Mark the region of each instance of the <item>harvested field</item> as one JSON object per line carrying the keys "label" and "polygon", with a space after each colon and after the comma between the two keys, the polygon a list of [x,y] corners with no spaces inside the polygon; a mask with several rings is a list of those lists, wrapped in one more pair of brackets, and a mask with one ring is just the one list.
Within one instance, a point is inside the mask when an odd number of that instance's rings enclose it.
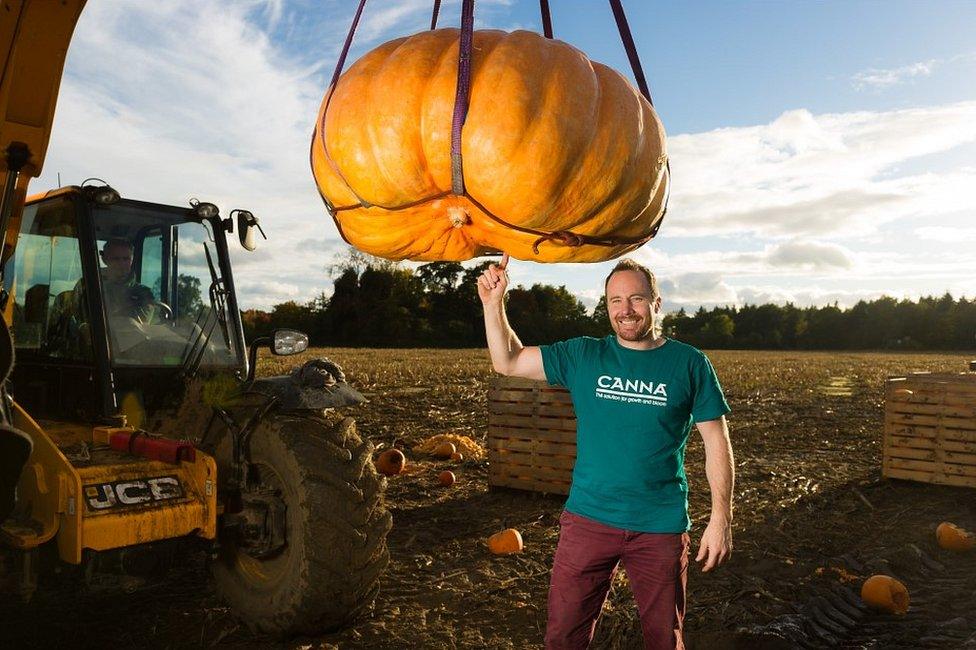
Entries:
{"label": "harvested field", "polygon": [[[710,354],[734,411],[729,418],[737,470],[733,558],[710,575],[691,567],[686,637],[689,648],[838,647],[961,647],[976,643],[976,553],[953,555],[936,547],[934,529],[943,519],[976,530],[976,489],[945,487],[880,478],[884,378],[911,371],[963,371],[966,355],[720,351]],[[353,628],[321,638],[281,642],[251,635],[212,594],[202,560],[188,562],[163,583],[134,594],[44,592],[29,606],[0,605],[1,634],[18,646],[114,647],[341,648],[539,648],[544,628],[549,566],[555,549],[562,498],[487,488],[485,460],[446,461],[410,451],[429,436],[446,433],[467,436],[484,446],[487,428],[486,386],[491,373],[485,350],[385,350],[319,349],[303,356],[328,356],[343,366],[351,383],[367,395],[371,403],[351,410],[363,432],[380,448],[395,445],[407,453],[408,471],[390,480],[386,498],[395,518],[389,541],[392,560],[374,611]],[[888,571],[905,581],[915,598],[909,615],[899,618],[852,609],[845,622],[826,606],[870,574]],[[597,631],[596,647],[640,647],[639,623],[624,573],[616,578]],[[702,445],[694,432],[687,456],[695,550],[710,507]],[[507,526],[521,530],[527,550],[518,556],[496,557],[486,552],[485,537]],[[259,373],[282,372],[296,360],[263,358]],[[459,479],[451,489],[437,486],[437,473],[450,468]]]}

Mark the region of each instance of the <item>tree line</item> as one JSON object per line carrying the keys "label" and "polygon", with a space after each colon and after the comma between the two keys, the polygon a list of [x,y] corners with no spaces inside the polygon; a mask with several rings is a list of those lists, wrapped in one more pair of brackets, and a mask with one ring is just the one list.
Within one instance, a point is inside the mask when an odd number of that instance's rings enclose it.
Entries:
{"label": "tree line", "polygon": [[[305,303],[290,301],[275,305],[270,311],[246,310],[243,316],[247,339],[284,327],[308,332],[312,345],[347,347],[481,347],[486,346],[481,305],[474,282],[491,261],[467,269],[457,262],[433,262],[412,270],[354,253],[333,269],[334,289],[332,296],[322,294]],[[771,304],[701,308],[690,314],[683,309],[666,315],[662,324],[666,335],[705,349],[884,349],[901,350],[946,349],[960,350],[976,348],[976,299],[956,298],[947,293],[940,297],[923,297],[916,301],[883,297],[843,309],[836,305],[804,307]],[[510,287],[506,304],[510,322],[525,344],[536,345],[581,335],[603,336],[611,332],[603,297],[591,313],[568,289],[544,284]]]}

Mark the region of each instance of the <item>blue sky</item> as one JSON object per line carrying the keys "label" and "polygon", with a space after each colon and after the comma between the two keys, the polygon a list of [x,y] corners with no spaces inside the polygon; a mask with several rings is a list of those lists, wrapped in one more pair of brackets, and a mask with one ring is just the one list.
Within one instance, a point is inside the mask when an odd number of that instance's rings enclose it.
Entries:
{"label": "blue sky", "polygon": [[[976,297],[976,46],[976,2],[716,2],[672,3],[623,0],[658,110],[668,133],[674,183],[671,208],[659,237],[633,255],[659,272],[667,308],[766,301],[845,305],[882,294],[910,297],[946,291]],[[120,1],[89,4],[81,18],[70,51],[45,172],[31,190],[77,182],[92,175],[105,178],[126,196],[182,205],[192,196],[216,202],[225,211],[246,206],[260,216],[271,240],[254,254],[234,253],[243,305],[261,307],[332,291],[328,269],[345,249],[317,196],[307,165],[307,143],[316,112],[356,3],[351,0],[188,0],[159,3]],[[551,0],[555,35],[630,76],[608,4],[600,0]],[[427,28],[432,0],[369,0],[352,60],[384,41]],[[592,305],[609,265],[549,265],[515,261],[510,269],[514,283],[562,283]],[[478,0],[477,27],[540,30],[538,3],[533,0]],[[457,25],[459,3],[445,0],[440,25]]]}

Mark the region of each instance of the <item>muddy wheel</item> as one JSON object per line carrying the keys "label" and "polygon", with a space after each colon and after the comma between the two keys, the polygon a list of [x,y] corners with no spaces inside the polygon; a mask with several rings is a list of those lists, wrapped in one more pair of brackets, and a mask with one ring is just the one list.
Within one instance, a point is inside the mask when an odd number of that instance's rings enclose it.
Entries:
{"label": "muddy wheel", "polygon": [[[270,418],[253,433],[250,446],[251,467],[243,501],[247,505],[243,524],[222,535],[221,550],[213,570],[218,591],[243,621],[256,631],[278,635],[313,634],[343,627],[372,605],[379,587],[379,578],[390,560],[385,541],[393,520],[381,501],[385,480],[377,474],[371,460],[373,445],[359,437],[352,417],[331,424],[321,417],[287,415]],[[229,458],[230,441],[224,441],[217,457]],[[250,533],[242,537],[241,530],[249,528]]]}

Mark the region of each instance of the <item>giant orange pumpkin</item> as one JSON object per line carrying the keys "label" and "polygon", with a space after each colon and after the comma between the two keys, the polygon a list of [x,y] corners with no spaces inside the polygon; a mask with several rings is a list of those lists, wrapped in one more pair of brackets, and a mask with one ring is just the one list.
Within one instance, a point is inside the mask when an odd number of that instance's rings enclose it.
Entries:
{"label": "giant orange pumpkin", "polygon": [[459,29],[438,29],[391,41],[369,52],[347,70],[323,101],[312,142],[311,161],[316,182],[344,240],[362,251],[390,259],[461,261],[492,251],[505,251],[515,258],[545,262],[595,262],[615,258],[643,244],[655,233],[663,214],[669,182],[664,130],[652,106],[616,70],[592,61],[571,45],[526,31],[479,30],[474,33],[470,101],[461,142],[464,194],[452,195],[451,129],[457,82]]}

